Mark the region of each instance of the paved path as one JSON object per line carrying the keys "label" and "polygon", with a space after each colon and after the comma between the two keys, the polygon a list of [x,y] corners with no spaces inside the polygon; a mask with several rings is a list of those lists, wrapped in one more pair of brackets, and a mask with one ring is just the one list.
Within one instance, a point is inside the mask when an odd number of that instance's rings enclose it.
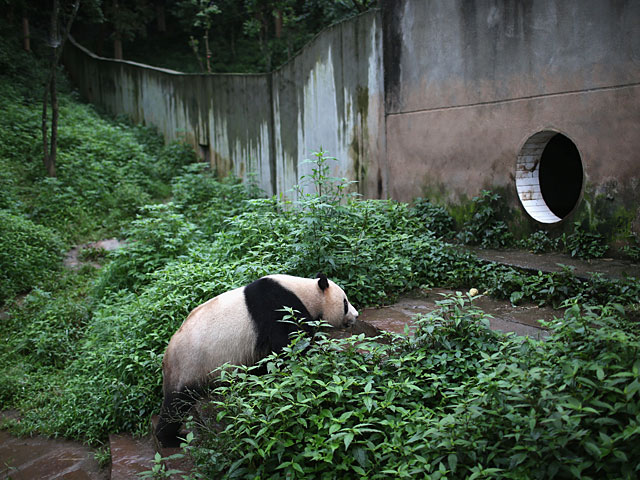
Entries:
{"label": "paved path", "polygon": [[579,278],[587,279],[594,273],[600,274],[607,278],[618,279],[628,276],[640,279],[640,264],[625,260],[605,258],[585,260],[574,258],[567,254],[557,253],[536,254],[520,250],[498,250],[464,247],[483,260],[517,267],[533,271],[558,272],[562,270],[562,265],[572,267]]}

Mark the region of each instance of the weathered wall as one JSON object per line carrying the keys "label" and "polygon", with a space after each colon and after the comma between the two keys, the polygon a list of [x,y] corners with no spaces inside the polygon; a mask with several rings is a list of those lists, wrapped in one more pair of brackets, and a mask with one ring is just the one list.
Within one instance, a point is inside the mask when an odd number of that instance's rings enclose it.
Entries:
{"label": "weathered wall", "polygon": [[310,166],[298,163],[300,159],[309,158],[310,153],[322,147],[340,160],[340,165],[332,174],[359,181],[359,191],[370,197],[386,197],[386,172],[385,157],[383,84],[381,75],[382,61],[380,15],[371,13],[339,24],[326,30],[289,63],[273,74],[273,95],[278,189],[295,181],[295,177],[310,173]]}
{"label": "weathered wall", "polygon": [[115,113],[127,113],[140,122],[156,125],[168,140],[183,134],[223,174],[233,170],[239,177],[257,171],[259,184],[268,193],[286,193],[310,168],[302,162],[321,146],[340,161],[331,173],[359,181],[358,190],[369,198],[389,197],[407,201],[419,195],[454,202],[470,198],[485,188],[502,190],[513,208],[520,208],[515,182],[517,157],[528,138],[543,130],[560,132],[575,143],[581,158],[586,188],[592,194],[602,193],[615,204],[635,211],[637,229],[640,233],[640,31],[640,3],[636,0],[384,0],[382,12],[371,12],[324,30],[289,63],[268,75],[187,75],[126,62],[98,58],[74,45],[65,50],[66,64],[84,96]]}
{"label": "weathered wall", "polygon": [[554,130],[564,134],[576,144],[582,158],[586,184],[596,191],[605,190],[639,205],[640,128],[640,3],[636,1],[567,0],[529,1],[499,0],[490,2],[461,0],[433,1],[397,0],[386,4],[384,11],[384,58],[387,154],[389,160],[390,196],[402,200],[429,193],[453,202],[476,194],[483,188],[503,187],[513,192],[514,206],[518,206],[514,180],[516,156],[528,137],[541,130]]}
{"label": "weathered wall", "polygon": [[113,113],[130,115],[134,121],[156,126],[168,141],[183,136],[222,174],[233,172],[241,178],[255,171],[260,187],[269,194],[287,193],[310,168],[301,162],[321,147],[340,161],[333,168],[333,174],[359,180],[358,190],[368,196],[386,195],[386,180],[384,162],[384,117],[382,80],[377,73],[382,69],[380,13],[371,12],[326,30],[289,63],[271,74],[253,75],[235,75],[225,74],[203,75],[185,74],[124,61],[100,58],[72,42],[65,50],[65,64],[84,97]]}

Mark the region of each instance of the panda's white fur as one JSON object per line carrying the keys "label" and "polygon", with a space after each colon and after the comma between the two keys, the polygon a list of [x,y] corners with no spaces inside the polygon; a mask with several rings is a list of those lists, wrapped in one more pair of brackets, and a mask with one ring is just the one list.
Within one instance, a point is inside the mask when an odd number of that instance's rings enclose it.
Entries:
{"label": "panda's white fur", "polygon": [[349,302],[343,290],[336,284],[322,275],[312,279],[283,275],[269,275],[258,280],[249,285],[225,292],[195,308],[169,342],[163,360],[163,384],[164,402],[157,434],[163,445],[173,444],[180,424],[175,417],[184,413],[193,399],[184,392],[203,386],[211,379],[211,373],[223,364],[242,365],[252,365],[272,351],[280,351],[288,342],[288,337],[294,326],[276,321],[286,313],[276,311],[288,306],[297,310],[308,320],[322,319],[335,327],[347,327],[354,323],[358,315],[357,311]]}

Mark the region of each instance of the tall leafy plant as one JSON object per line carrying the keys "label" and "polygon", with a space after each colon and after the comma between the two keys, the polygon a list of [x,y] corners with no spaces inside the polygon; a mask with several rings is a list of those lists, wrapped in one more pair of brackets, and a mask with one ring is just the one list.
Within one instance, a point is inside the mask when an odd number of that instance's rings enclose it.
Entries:
{"label": "tall leafy plant", "polygon": [[512,242],[513,238],[504,219],[505,215],[505,207],[498,193],[483,190],[478,196],[473,198],[473,207],[470,219],[467,220],[456,237],[464,243],[471,245],[479,245],[485,248],[496,248],[508,246]]}
{"label": "tall leafy plant", "polygon": [[294,187],[297,197],[298,217],[300,221],[301,229],[298,233],[302,244],[306,250],[304,255],[309,261],[311,266],[319,269],[324,270],[333,263],[331,259],[331,248],[340,232],[338,227],[344,217],[349,215],[349,211],[344,205],[357,194],[349,192],[348,188],[357,182],[331,175],[331,163],[337,160],[333,157],[328,156],[326,151],[312,152],[312,159],[306,159],[302,164],[311,166],[311,173],[302,176],[300,184]]}

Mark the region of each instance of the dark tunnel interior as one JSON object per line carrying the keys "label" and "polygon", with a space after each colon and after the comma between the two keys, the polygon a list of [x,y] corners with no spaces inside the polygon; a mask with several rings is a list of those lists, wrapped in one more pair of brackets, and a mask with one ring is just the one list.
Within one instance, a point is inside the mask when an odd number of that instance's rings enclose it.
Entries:
{"label": "dark tunnel interior", "polygon": [[583,182],[583,169],[580,155],[576,146],[570,139],[561,134],[556,134],[548,143],[542,154],[539,169],[539,183],[543,198],[550,210],[558,217],[564,218],[573,210],[579,199]]}

